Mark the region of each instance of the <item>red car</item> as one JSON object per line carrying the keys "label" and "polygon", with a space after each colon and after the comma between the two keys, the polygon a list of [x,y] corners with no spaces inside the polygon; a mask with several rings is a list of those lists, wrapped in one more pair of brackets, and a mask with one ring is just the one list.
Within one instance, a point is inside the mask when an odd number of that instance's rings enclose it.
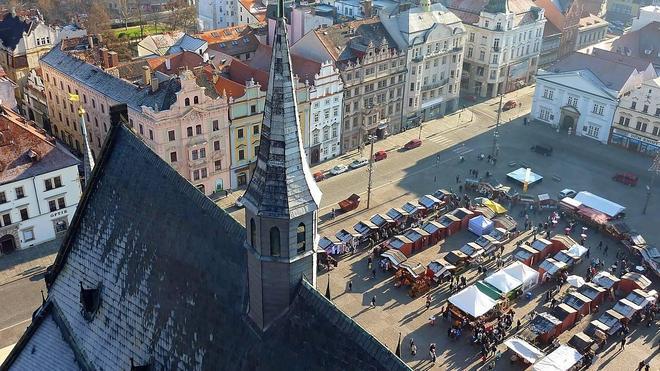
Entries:
{"label": "red car", "polygon": [[514,100],[508,100],[503,106],[503,110],[506,111],[514,108],[517,107],[517,102]]}
{"label": "red car", "polygon": [[387,158],[387,152],[383,150],[380,150],[374,154],[374,161],[376,161],[376,162]]}
{"label": "red car", "polygon": [[639,177],[631,173],[617,173],[612,179],[616,181],[630,186],[636,186]]}
{"label": "red car", "polygon": [[313,176],[316,182],[319,182],[325,179],[325,176],[323,172],[320,171],[315,173],[314,172]]}
{"label": "red car", "polygon": [[413,139],[404,145],[404,148],[408,150],[416,148],[420,146],[421,146],[422,142],[420,139]]}

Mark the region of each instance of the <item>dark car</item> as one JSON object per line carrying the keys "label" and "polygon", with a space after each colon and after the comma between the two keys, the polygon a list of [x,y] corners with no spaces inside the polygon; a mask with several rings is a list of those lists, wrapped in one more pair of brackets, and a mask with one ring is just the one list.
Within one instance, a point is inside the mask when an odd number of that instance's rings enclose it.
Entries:
{"label": "dark car", "polygon": [[531,151],[547,156],[551,156],[553,151],[552,147],[548,145],[535,145],[531,147]]}
{"label": "dark car", "polygon": [[514,100],[508,100],[503,106],[503,110],[506,111],[514,108],[517,107],[517,102]]}

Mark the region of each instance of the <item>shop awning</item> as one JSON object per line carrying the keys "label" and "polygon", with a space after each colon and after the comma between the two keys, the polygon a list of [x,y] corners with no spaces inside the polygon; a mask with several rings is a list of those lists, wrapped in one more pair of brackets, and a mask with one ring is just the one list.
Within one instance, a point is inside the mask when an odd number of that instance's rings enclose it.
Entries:
{"label": "shop awning", "polygon": [[571,347],[566,345],[561,345],[556,349],[545,357],[540,359],[533,367],[533,371],[568,371],[584,357],[578,351]]}
{"label": "shop awning", "polygon": [[472,285],[452,296],[447,300],[452,304],[465,313],[475,318],[481,316],[489,311],[497,305],[497,301],[480,291],[476,286]]}
{"label": "shop awning", "polygon": [[521,339],[517,338],[511,338],[504,342],[507,347],[520,357],[524,359],[529,363],[532,364],[544,356],[544,354],[537,348],[525,341]]}

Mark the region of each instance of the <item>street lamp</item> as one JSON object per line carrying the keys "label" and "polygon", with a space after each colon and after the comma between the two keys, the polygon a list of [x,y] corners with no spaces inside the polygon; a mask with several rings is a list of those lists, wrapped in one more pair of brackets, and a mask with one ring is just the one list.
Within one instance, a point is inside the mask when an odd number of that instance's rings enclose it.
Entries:
{"label": "street lamp", "polygon": [[656,176],[660,171],[660,152],[656,154],[656,155],[651,166],[650,166],[649,170],[652,174],[652,176],[650,184],[646,186],[647,193],[643,209],[641,214],[645,215],[647,210]]}
{"label": "street lamp", "polygon": [[370,135],[368,136],[370,143],[370,152],[368,172],[369,173],[368,178],[367,202],[367,209],[371,208],[370,207],[370,203],[372,187],[372,179],[374,160],[373,151],[374,153],[374,143],[376,139],[376,135]]}
{"label": "street lamp", "polygon": [[492,154],[493,159],[497,159],[499,152],[499,124],[500,124],[504,95],[506,91],[508,84],[510,72],[510,68],[508,68],[506,78],[501,92],[500,93],[500,97],[495,129],[494,131],[493,140]]}
{"label": "street lamp", "polygon": [[418,139],[421,140],[422,131],[423,125],[423,123],[420,118],[419,132],[418,135]]}

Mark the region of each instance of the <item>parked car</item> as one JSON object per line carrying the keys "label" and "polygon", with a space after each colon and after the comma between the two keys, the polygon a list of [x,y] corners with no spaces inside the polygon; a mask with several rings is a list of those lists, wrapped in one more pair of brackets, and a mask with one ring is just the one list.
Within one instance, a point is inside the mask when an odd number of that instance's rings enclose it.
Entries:
{"label": "parked car", "polygon": [[630,186],[636,186],[636,185],[638,181],[638,176],[634,174],[630,173],[617,173],[613,178],[613,180]]}
{"label": "parked car", "polygon": [[349,164],[350,169],[354,169],[365,166],[369,163],[369,160],[364,158],[360,158],[353,161]]}
{"label": "parked car", "polygon": [[349,168],[345,165],[343,164],[338,164],[331,169],[330,172],[333,175],[338,175],[343,173],[347,171],[348,169]]}
{"label": "parked car", "polygon": [[553,151],[552,147],[548,145],[535,145],[531,147],[531,151],[547,156],[551,156]]}
{"label": "parked car", "polygon": [[374,161],[376,161],[376,162],[387,158],[387,152],[383,150],[380,150],[374,154]]}
{"label": "parked car", "polygon": [[567,197],[571,198],[576,197],[574,196],[578,193],[574,190],[570,189],[563,189],[560,193],[559,191],[559,195],[558,199],[560,200]]}
{"label": "parked car", "polygon": [[418,147],[421,146],[422,142],[420,139],[412,139],[404,145],[404,148],[407,150],[413,149]]}
{"label": "parked car", "polygon": [[325,179],[325,176],[323,172],[320,171],[315,173],[314,172],[313,176],[316,182],[319,182]]}
{"label": "parked car", "polygon": [[243,208],[244,206],[243,202],[242,201],[242,197],[244,196],[239,196],[236,200],[235,202],[235,206],[238,208]]}
{"label": "parked car", "polygon": [[506,111],[511,109],[517,107],[517,102],[514,100],[508,100],[503,106],[503,110]]}

